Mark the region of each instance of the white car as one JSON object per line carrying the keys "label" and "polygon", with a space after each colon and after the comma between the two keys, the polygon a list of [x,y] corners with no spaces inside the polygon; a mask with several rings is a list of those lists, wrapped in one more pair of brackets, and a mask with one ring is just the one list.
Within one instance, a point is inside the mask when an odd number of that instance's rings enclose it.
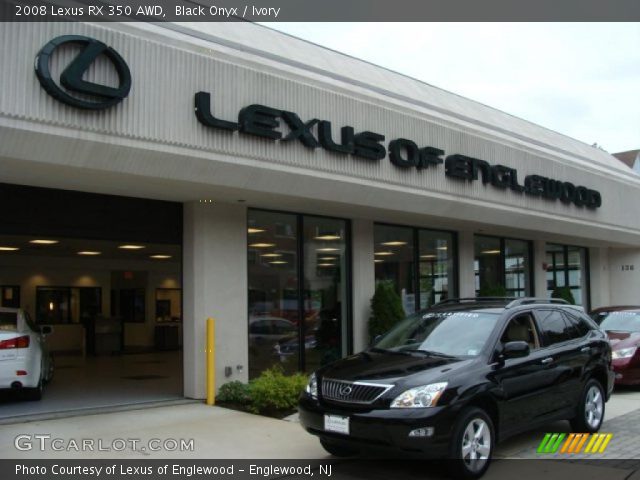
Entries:
{"label": "white car", "polygon": [[53,378],[53,361],[46,347],[45,340],[46,336],[52,333],[52,327],[47,325],[39,327],[34,324],[27,312],[21,309],[11,308],[0,308],[0,389],[21,390],[29,400],[39,400],[42,396],[43,386]]}

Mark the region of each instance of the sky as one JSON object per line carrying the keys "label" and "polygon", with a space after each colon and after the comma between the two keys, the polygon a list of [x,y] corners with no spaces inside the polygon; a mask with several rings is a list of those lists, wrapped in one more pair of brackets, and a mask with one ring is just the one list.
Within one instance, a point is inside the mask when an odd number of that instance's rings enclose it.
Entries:
{"label": "sky", "polygon": [[267,26],[376,64],[501,110],[592,145],[596,143],[606,151],[613,153],[640,148],[640,23],[296,23],[274,22]]}

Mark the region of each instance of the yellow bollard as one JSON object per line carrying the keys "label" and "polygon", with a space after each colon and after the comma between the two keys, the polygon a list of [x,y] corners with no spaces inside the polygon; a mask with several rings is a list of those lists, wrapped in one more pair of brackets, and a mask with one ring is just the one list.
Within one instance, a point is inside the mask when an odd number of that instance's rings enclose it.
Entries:
{"label": "yellow bollard", "polygon": [[207,319],[206,336],[206,374],[207,378],[206,383],[207,390],[206,405],[215,405],[215,320],[211,317]]}

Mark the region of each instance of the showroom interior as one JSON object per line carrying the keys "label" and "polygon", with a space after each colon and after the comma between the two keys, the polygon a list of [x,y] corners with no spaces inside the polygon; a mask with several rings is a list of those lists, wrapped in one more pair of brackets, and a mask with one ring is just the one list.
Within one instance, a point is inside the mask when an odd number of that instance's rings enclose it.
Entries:
{"label": "showroom interior", "polygon": [[[370,303],[378,281],[392,282],[408,314],[448,298],[495,294],[549,296],[555,288],[566,286],[585,309],[636,302],[640,279],[640,218],[634,208],[640,193],[640,177],[609,153],[500,111],[427,84],[255,24],[61,23],[4,25],[0,35],[0,117],[1,203],[6,213],[0,227],[0,277],[3,305],[20,305],[39,323],[54,326],[49,341],[56,359],[56,374],[40,402],[0,403],[0,414],[50,408],[60,390],[69,393],[62,402],[79,409],[106,399],[110,404],[206,398],[206,320],[215,317],[216,387],[233,380],[248,381],[273,364],[289,372],[311,370],[367,346]],[[111,86],[107,99],[71,91],[60,83],[61,74],[89,44],[108,52],[86,66],[85,82]]]}

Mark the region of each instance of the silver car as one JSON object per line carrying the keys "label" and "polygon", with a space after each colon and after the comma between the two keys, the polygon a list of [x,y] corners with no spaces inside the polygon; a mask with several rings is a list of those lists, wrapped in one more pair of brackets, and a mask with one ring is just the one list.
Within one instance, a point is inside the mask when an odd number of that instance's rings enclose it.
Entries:
{"label": "silver car", "polygon": [[20,390],[30,400],[40,400],[43,392],[43,386],[52,379],[54,370],[52,358],[46,347],[45,337],[53,332],[51,326],[45,325],[39,327],[34,324],[27,312],[22,309],[10,308],[0,308],[0,389]]}

